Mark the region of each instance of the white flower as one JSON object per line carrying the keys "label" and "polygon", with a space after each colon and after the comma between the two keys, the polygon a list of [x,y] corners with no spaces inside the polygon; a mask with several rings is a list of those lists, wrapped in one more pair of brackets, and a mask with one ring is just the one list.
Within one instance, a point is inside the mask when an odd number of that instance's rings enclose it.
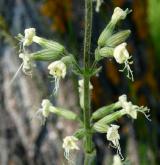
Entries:
{"label": "white flower", "polygon": [[119,140],[120,138],[118,131],[119,127],[118,125],[111,124],[111,127],[108,128],[107,133],[107,140],[112,141],[113,144],[116,145],[116,140]]}
{"label": "white flower", "polygon": [[120,136],[118,132],[119,126],[117,125],[111,124],[111,125],[107,130],[107,137],[106,135],[107,139],[107,140],[111,141],[113,145],[111,145],[112,147],[117,149],[117,152],[121,157],[123,160],[123,157],[121,153],[121,150],[119,142],[120,138]]}
{"label": "white flower", "polygon": [[48,117],[50,112],[50,108],[52,105],[52,104],[48,99],[44,99],[44,101],[43,99],[41,104],[42,106],[42,114],[44,117]]}
{"label": "white flower", "polygon": [[94,0],[92,1],[96,1],[96,12],[99,12],[101,6],[103,2],[103,0]]}
{"label": "white flower", "polygon": [[125,102],[123,105],[123,109],[125,110],[126,114],[127,114],[133,118],[133,119],[137,119],[137,110],[135,109],[136,107],[130,102]]}
{"label": "white flower", "polygon": [[42,126],[44,124],[47,117],[49,116],[50,112],[50,107],[53,107],[51,102],[47,99],[43,99],[41,104],[42,108],[41,108],[36,112],[35,117],[38,117],[40,119]]}
{"label": "white flower", "polygon": [[111,165],[122,165],[122,163],[121,159],[119,155],[114,155],[113,160],[113,164]]}
{"label": "white flower", "polygon": [[116,23],[120,20],[124,20],[126,17],[128,13],[128,12],[123,10],[119,7],[116,7],[114,10],[113,14],[111,18],[111,20],[115,22]]}
{"label": "white flower", "polygon": [[29,29],[25,29],[24,33],[25,33],[23,44],[23,46],[27,46],[31,45],[33,41],[33,37],[36,35],[36,31],[35,28],[27,28]]}
{"label": "white flower", "polygon": [[125,43],[123,43],[121,44],[116,47],[115,47],[114,51],[114,55],[113,53],[115,60],[118,62],[116,63],[122,64],[123,63],[130,58],[129,54],[126,48],[127,44]]}
{"label": "white flower", "polygon": [[33,64],[29,54],[20,53],[19,55],[20,56],[18,57],[23,59],[22,67],[22,71],[27,75],[31,76],[32,74],[32,70]]}
{"label": "white flower", "polygon": [[123,72],[126,68],[128,73],[127,76],[127,77],[131,79],[132,81],[134,80],[133,77],[132,71],[129,65],[130,64],[134,63],[132,62],[133,61],[129,62],[129,59],[131,59],[131,55],[130,57],[129,54],[126,48],[127,44],[125,43],[123,43],[121,44],[116,47],[115,48],[113,54],[114,57],[117,63],[121,64],[125,64],[125,68],[124,66],[123,70],[119,70]]}
{"label": "white flower", "polygon": [[126,114],[130,116],[134,119],[138,119],[137,118],[138,111],[139,112],[143,113],[148,120],[151,121],[151,119],[149,117],[151,116],[148,114],[147,113],[151,110],[147,108],[148,107],[140,106],[140,107],[136,105],[133,105],[132,102],[124,102],[122,106],[123,109],[121,110]]}
{"label": "white flower", "polygon": [[55,79],[55,93],[56,93],[59,87],[59,81],[60,79],[65,77],[66,73],[66,66],[63,62],[59,60],[60,61],[55,61],[51,63],[48,67],[49,71],[49,74],[53,75],[53,76]]}
{"label": "white flower", "polygon": [[76,143],[77,143],[78,139],[76,137],[72,136],[68,136],[64,138],[63,141],[63,145],[62,146],[64,149],[65,150],[64,155],[67,160],[69,160],[70,155],[70,151],[73,150],[79,150],[79,148]]}

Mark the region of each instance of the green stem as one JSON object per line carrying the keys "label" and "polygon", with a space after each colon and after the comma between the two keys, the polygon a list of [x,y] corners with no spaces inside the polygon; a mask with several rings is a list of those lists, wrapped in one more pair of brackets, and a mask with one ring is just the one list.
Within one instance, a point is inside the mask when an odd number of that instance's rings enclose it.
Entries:
{"label": "green stem", "polygon": [[83,75],[84,81],[84,113],[83,111],[84,117],[84,125],[86,134],[84,139],[85,141],[84,146],[85,144],[85,165],[89,165],[91,161],[91,157],[88,155],[92,154],[93,150],[93,146],[91,129],[90,120],[91,116],[90,107],[90,88],[89,90],[90,75],[88,75],[88,70],[90,63],[90,50],[91,40],[92,22],[92,0],[85,0],[85,29],[84,46],[84,77]]}
{"label": "green stem", "polygon": [[84,44],[84,64],[86,69],[89,64],[90,60],[90,50],[91,40],[92,24],[92,0],[85,0],[85,29]]}

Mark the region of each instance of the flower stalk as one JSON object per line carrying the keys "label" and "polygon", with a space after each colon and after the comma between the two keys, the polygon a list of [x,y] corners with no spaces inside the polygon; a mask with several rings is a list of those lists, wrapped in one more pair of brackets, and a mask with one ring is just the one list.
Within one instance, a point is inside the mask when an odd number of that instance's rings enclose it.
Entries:
{"label": "flower stalk", "polygon": [[89,165],[92,161],[90,160],[94,158],[93,157],[89,155],[92,154],[93,150],[93,146],[92,137],[90,120],[91,116],[90,107],[90,99],[91,101],[90,95],[90,91],[89,87],[90,83],[90,76],[88,73],[88,68],[90,64],[90,49],[91,41],[92,23],[92,0],[85,0],[85,28],[84,45],[84,73],[83,77],[84,81],[84,109],[83,107],[84,122],[85,132],[86,132],[84,140],[85,155],[85,159],[84,163],[85,165]]}

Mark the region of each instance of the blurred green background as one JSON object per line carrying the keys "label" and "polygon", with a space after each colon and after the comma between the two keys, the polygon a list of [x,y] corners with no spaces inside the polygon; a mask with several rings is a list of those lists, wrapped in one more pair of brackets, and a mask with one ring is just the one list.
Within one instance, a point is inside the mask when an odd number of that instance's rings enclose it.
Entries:
{"label": "blurred green background", "polygon": [[[84,25],[84,0],[0,0],[0,114],[0,165],[58,165],[67,164],[64,160],[62,146],[62,140],[64,136],[72,134],[79,125],[61,119],[57,119],[54,115],[49,118],[44,126],[41,126],[39,122],[34,119],[30,120],[34,115],[36,110],[39,108],[41,100],[49,95],[53,102],[58,105],[69,108],[79,113],[77,91],[76,89],[78,77],[72,76],[70,72],[67,78],[61,82],[60,90],[57,97],[50,96],[53,86],[48,77],[47,63],[38,62],[32,77],[26,77],[21,71],[14,82],[10,87],[9,83],[14,74],[17,70],[21,62],[18,58],[18,43],[14,36],[23,32],[25,28],[34,27],[38,35],[50,39],[56,40],[65,45],[67,49],[76,55],[77,60],[82,64]],[[95,4],[94,2],[92,45],[92,57],[94,57],[94,50],[97,45],[96,41],[100,33],[103,29],[110,18],[115,7],[118,6],[124,9],[130,7],[133,11],[122,24],[119,25],[119,29],[131,29],[132,33],[128,41],[129,52],[133,57],[134,64],[132,66],[134,73],[135,80],[133,83],[127,79],[123,73],[119,72],[120,66],[113,60],[105,60],[99,63],[104,67],[98,77],[92,77],[92,83],[94,87],[92,95],[92,110],[94,111],[101,106],[105,105],[117,100],[118,96],[125,93],[135,104],[148,106],[151,110],[151,116],[152,122],[147,121],[141,114],[135,122],[127,118],[123,118],[117,121],[121,127],[120,131],[122,152],[128,161],[125,163],[136,165],[156,165],[160,164],[160,65],[160,0],[104,0],[99,13],[95,13]],[[97,165],[109,165],[115,152],[112,148],[108,148],[105,135],[95,134],[94,139],[98,154],[97,159]],[[76,156],[76,165],[81,164],[83,157],[82,150]],[[37,45],[32,45],[29,50],[34,51],[38,49]]]}

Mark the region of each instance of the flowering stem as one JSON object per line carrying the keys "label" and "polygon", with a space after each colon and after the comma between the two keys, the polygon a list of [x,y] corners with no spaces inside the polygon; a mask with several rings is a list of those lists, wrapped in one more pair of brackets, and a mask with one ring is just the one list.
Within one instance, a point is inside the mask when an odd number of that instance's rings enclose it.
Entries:
{"label": "flowering stem", "polygon": [[91,115],[90,108],[90,90],[89,88],[90,76],[91,75],[87,74],[90,63],[90,48],[91,40],[92,22],[92,0],[85,0],[85,29],[84,46],[84,76],[83,74],[84,82],[84,113],[83,111],[84,116],[84,120],[85,134],[85,139],[84,137],[85,143],[84,142],[85,148],[85,165],[89,165],[91,161],[90,160],[90,156],[87,156],[91,154],[92,154],[93,150],[93,146],[91,129],[90,120]]}

